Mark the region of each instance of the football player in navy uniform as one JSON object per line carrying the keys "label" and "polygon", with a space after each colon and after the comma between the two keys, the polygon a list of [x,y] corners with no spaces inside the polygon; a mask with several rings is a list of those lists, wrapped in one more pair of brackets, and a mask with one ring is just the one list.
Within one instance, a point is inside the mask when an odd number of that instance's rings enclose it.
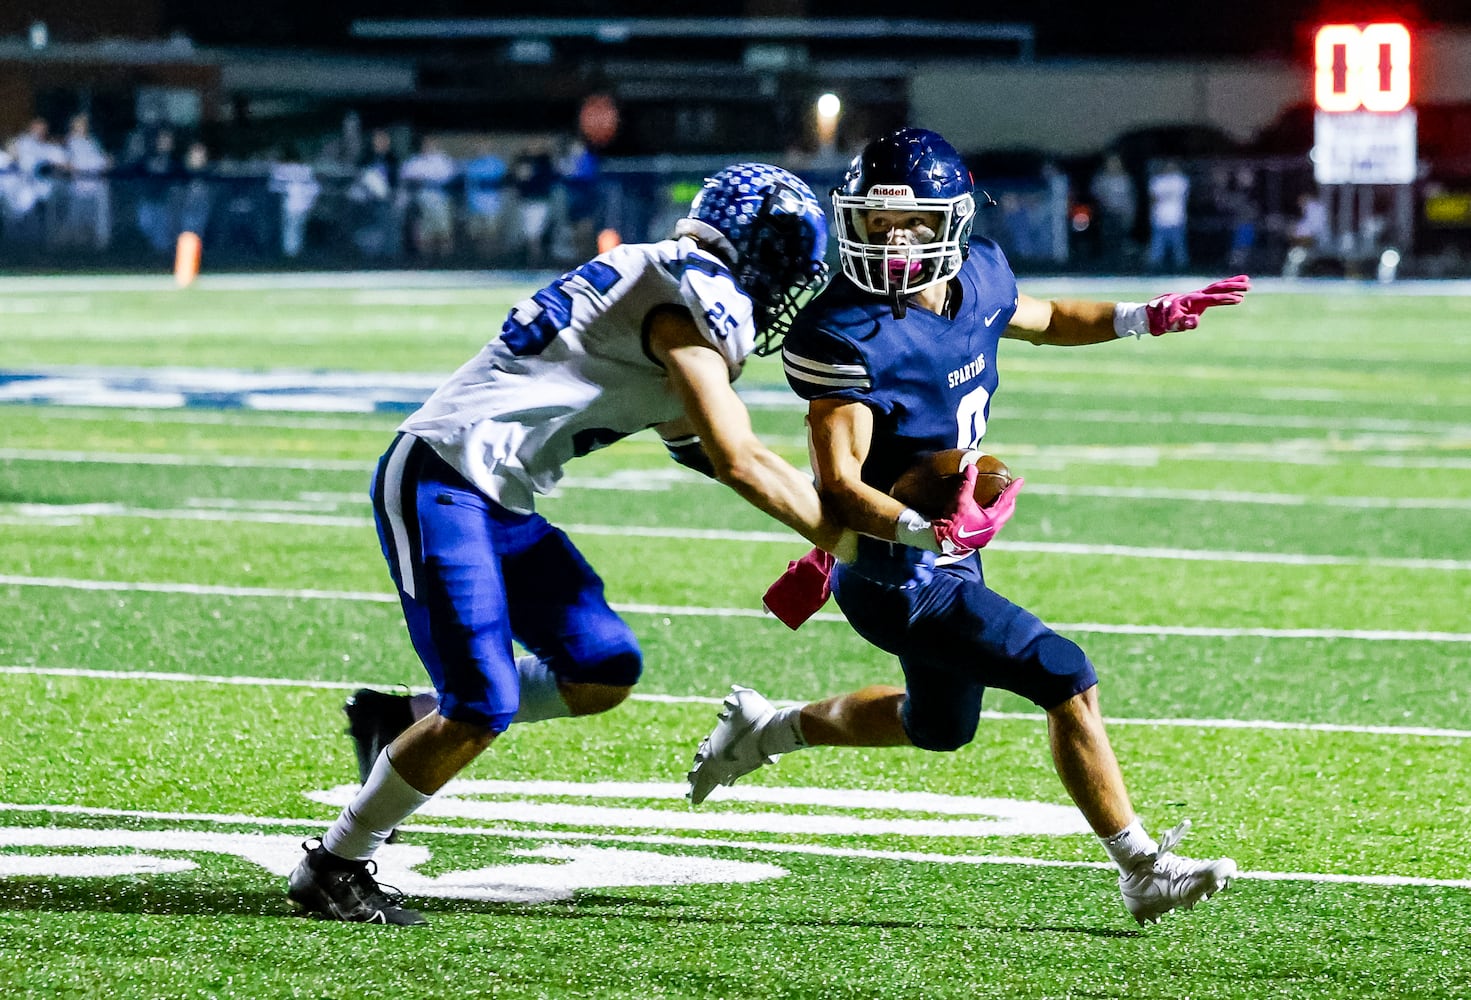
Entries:
{"label": "football player in navy uniform", "polygon": [[[401,924],[424,922],[374,880],[368,861],[394,830],[513,723],[603,712],[624,701],[641,673],[641,653],[634,635],[605,599],[602,582],[564,533],[535,512],[534,497],[553,490],[568,461],[644,429],[657,428],[674,459],[724,482],[757,507],[820,546],[834,546],[842,529],[825,515],[809,471],[798,471],[761,444],[732,385],[751,352],[775,349],[795,314],[798,297],[825,284],[828,230],[823,208],[803,181],[782,168],[741,162],[708,179],[671,239],[652,244],[619,246],[582,265],[513,307],[499,335],[405,420],[378,466],[372,497],[381,546],[400,597],[410,637],[436,692],[415,698],[360,690],[346,707],[359,757],[361,790],[289,877],[288,897],[307,912],[326,919]],[[516,658],[513,640],[527,651]]]}
{"label": "football player in navy uniform", "polygon": [[[974,464],[947,515],[930,520],[885,492],[920,456],[946,449],[978,450],[997,385],[997,348],[1002,337],[1070,347],[1194,328],[1203,309],[1239,302],[1250,281],[1241,275],[1183,295],[1163,295],[1149,303],[1044,301],[1021,294],[1002,250],[990,240],[970,237],[976,206],[971,175],[952,146],[933,131],[907,128],[870,142],[852,162],[832,201],[843,275],[803,310],[783,344],[784,366],[790,386],[808,402],[812,461],[824,503],[859,536],[857,557],[832,569],[831,593],[858,634],[899,658],[906,686],[877,685],[831,699],[778,710],[752,689],[734,687],[715,729],[700,746],[689,778],[692,802],[787,752],[813,745],[906,746],[952,752],[973,739],[987,686],[1025,696],[1046,711],[1053,759],[1062,782],[1120,869],[1120,885],[1128,910],[1141,924],[1177,907],[1189,907],[1227,885],[1237,869],[1231,860],[1195,861],[1173,853],[1189,821],[1155,841],[1137,820],[1100,716],[1094,667],[1080,647],[986,585],[977,553],[1011,514],[1019,479],[984,509],[973,500]],[[789,578],[826,580],[828,561],[817,554],[794,563]],[[823,588],[792,618],[775,603],[781,581],[768,596],[768,606],[793,627],[827,597]]]}

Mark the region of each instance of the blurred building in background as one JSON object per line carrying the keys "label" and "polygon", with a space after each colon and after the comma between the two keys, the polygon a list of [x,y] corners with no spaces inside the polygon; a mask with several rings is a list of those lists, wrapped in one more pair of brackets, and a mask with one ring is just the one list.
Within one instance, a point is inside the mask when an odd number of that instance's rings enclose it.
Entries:
{"label": "blurred building in background", "polygon": [[1235,51],[1052,57],[1032,23],[830,15],[819,2],[749,0],[741,18],[669,17],[661,5],[629,5],[631,17],[530,16],[517,8],[516,16],[403,16],[387,1],[295,16],[282,0],[269,0],[250,18],[178,0],[75,0],[65,5],[18,2],[0,14],[0,268],[157,268],[182,230],[199,233],[208,268],[431,266],[555,267],[581,260],[607,241],[662,238],[707,173],[738,157],[774,160],[829,188],[862,138],[908,122],[940,130],[963,150],[992,202],[977,224],[1029,272],[1126,272],[1151,267],[1151,182],[1172,161],[1185,176],[1184,255],[1155,258],[1155,266],[1277,271],[1295,248],[1298,273],[1353,273],[1393,247],[1406,274],[1471,274],[1471,25],[1414,25],[1418,165],[1414,182],[1395,189],[1370,185],[1338,199],[1314,179],[1311,22],[1296,25],[1292,39],[1263,36],[1259,54]]}

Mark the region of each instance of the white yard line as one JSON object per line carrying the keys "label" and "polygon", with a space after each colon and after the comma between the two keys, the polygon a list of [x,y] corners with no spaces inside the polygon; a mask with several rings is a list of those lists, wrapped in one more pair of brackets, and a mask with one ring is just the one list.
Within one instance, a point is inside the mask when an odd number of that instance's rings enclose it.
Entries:
{"label": "white yard line", "polygon": [[[315,407],[304,394],[315,385],[378,387],[397,387],[399,403],[426,397],[443,379],[444,373],[341,372],[322,375],[281,370],[266,373],[220,369],[173,369],[175,378],[160,378],[171,369],[100,368],[93,366],[38,366],[16,369],[78,384],[84,381],[109,384],[118,380],[155,386],[154,400],[137,396],[137,409],[129,410],[130,393],[140,392],[136,386],[103,395],[100,384],[92,387],[98,394],[95,406],[75,391],[68,392],[69,405],[51,406],[49,419],[97,420],[94,410],[102,407],[117,412],[108,419],[147,423],[226,424],[350,430],[373,429],[379,425],[314,418],[308,412]],[[1207,426],[1243,427],[1291,430],[1322,430],[1332,434],[1357,433],[1434,435],[1435,439],[1463,439],[1471,434],[1471,424],[1465,421],[1341,416],[1271,415],[1234,412],[1188,411],[1170,415],[1171,423]],[[197,382],[203,378],[215,387],[241,391],[264,380],[273,385],[297,385],[303,393],[290,395],[285,402],[305,412],[292,416],[263,417],[266,398],[254,394],[255,407],[224,410],[184,408],[180,391],[163,392],[163,383]],[[1151,423],[1160,419],[1154,411],[1068,408],[1027,403],[1033,393],[1025,387],[1015,387],[1007,413],[1011,420],[1125,424]],[[805,403],[783,386],[756,383],[736,386],[741,396],[752,409],[805,412]],[[27,400],[42,388],[40,395],[50,400],[54,394],[51,388],[17,386],[16,399]],[[1047,403],[1055,402],[1056,395],[1081,395],[1051,385],[1044,396]],[[403,414],[383,414],[382,425],[396,424]],[[1274,399],[1289,395],[1284,391],[1260,393]],[[340,410],[348,404],[338,398],[330,404]],[[805,440],[793,435],[794,446],[805,446]],[[1326,395],[1303,392],[1315,401]],[[149,326],[147,336],[157,336],[156,328]]]}
{"label": "white yard line", "polygon": [[401,413],[364,414],[359,418],[314,416],[309,414],[269,413],[258,410],[153,409],[133,410],[111,408],[99,413],[96,408],[57,406],[47,410],[46,420],[94,421],[107,423],[178,424],[192,426],[224,426],[250,428],[282,428],[295,430],[365,432],[382,436],[385,449],[392,430],[404,417]]}
{"label": "white yard line", "polygon": [[[361,290],[377,292],[389,289],[449,289],[470,290],[544,283],[556,274],[503,270],[477,270],[473,271],[437,271],[218,273],[201,275],[193,287],[201,291]],[[0,277],[0,292],[54,294],[58,292],[154,292],[181,295],[171,275],[161,273],[157,276],[121,275],[57,275]]]}
{"label": "white yard line", "polygon": [[1156,500],[1294,507],[1326,506],[1355,509],[1471,510],[1471,497],[1410,497],[1390,495],[1372,496],[1331,496],[1284,493],[1266,493],[1246,491],[1181,489],[1158,487],[1117,487],[1034,483],[1029,482],[1025,491],[1030,494],[1075,497]]}
{"label": "white yard line", "polygon": [[217,454],[196,454],[75,452],[61,452],[31,449],[0,448],[0,460],[41,461],[74,464],[87,464],[243,468],[282,469],[314,471],[359,471],[366,475],[372,470],[373,460],[294,459],[253,456],[224,456]]}
{"label": "white yard line", "polygon": [[[1236,729],[1244,730],[1341,733],[1380,736],[1461,739],[1471,739],[1471,730],[1432,727],[1290,722],[1266,720],[1104,717],[1108,725],[1151,727]],[[338,682],[232,675],[209,675],[159,671],[125,671],[78,668],[0,666],[0,675],[74,677],[115,681],[144,681],[170,683],[189,683],[252,687],[282,687],[338,691],[356,690],[368,685],[362,682]],[[631,700],[664,704],[721,705],[721,697],[634,693]],[[1000,712],[985,710],[980,714],[983,719],[1044,723],[1047,717],[1042,713]],[[776,700],[777,706],[796,705],[800,702]],[[419,686],[415,691],[429,690]]]}
{"label": "white yard line", "polygon": [[[1050,555],[1095,556],[1183,561],[1264,564],[1294,566],[1340,566],[1462,572],[1471,571],[1471,560],[1383,557],[1196,549],[1002,540],[991,545],[992,552],[1023,552]],[[24,523],[20,518],[33,518],[37,526],[56,525],[75,526],[79,517],[125,517],[160,520],[243,523],[260,523],[359,528],[371,525],[369,518],[353,515],[307,514],[284,511],[136,508],[110,503],[74,505],[17,504],[1,510],[7,523]],[[793,532],[579,524],[561,524],[562,528],[573,535],[787,544],[803,544]]]}
{"label": "white yard line", "polygon": [[[1471,457],[1457,454],[1405,454],[1420,451],[1465,451],[1468,442],[1452,438],[1398,439],[1356,443],[1348,440],[1304,439],[1241,443],[1217,443],[1201,442],[1176,445],[1091,445],[1043,446],[1021,443],[1006,446],[1006,457],[1015,467],[1056,468],[1072,465],[1102,464],[1152,468],[1166,462],[1250,462],[1254,464],[1336,466],[1454,470],[1471,469]],[[370,469],[377,456],[360,460],[310,460],[256,456],[220,456],[214,453],[187,454],[62,451],[46,449],[0,448],[0,459],[79,464],[175,465],[301,469]],[[805,448],[805,439],[767,434],[763,438],[771,447]],[[239,410],[243,415],[267,411]]]}
{"label": "white yard line", "polygon": [[[1238,628],[1106,623],[1060,623],[1051,625],[1059,632],[1227,638],[1305,639],[1341,639],[1357,641],[1471,643],[1471,634],[1439,631],[1377,630],[1313,628]],[[389,604],[398,604],[396,596],[381,592],[361,592],[126,581],[109,581],[0,574],[0,586],[34,587],[102,592],[130,592],[274,599],[342,601]],[[756,608],[724,608],[615,602],[611,606],[620,613],[678,617],[751,618],[775,622],[765,610]],[[846,623],[840,613],[820,612],[809,621],[828,623]]]}
{"label": "white yard line", "polygon": [[[700,848],[719,848],[766,853],[948,865],[992,865],[1025,867],[1115,870],[1110,862],[1043,859],[1017,856],[958,854],[916,851],[893,851],[812,844],[783,843],[666,835],[637,835],[575,831],[463,826],[414,823],[400,827],[407,832],[449,836],[493,837],[518,840],[598,842]],[[159,822],[197,823],[264,828],[317,829],[324,824],[322,819],[120,809],[66,805],[0,803],[0,812],[79,816]],[[1345,884],[1385,887],[1426,887],[1471,889],[1471,879],[1450,879],[1403,875],[1254,871],[1240,871],[1237,878],[1268,881]]]}

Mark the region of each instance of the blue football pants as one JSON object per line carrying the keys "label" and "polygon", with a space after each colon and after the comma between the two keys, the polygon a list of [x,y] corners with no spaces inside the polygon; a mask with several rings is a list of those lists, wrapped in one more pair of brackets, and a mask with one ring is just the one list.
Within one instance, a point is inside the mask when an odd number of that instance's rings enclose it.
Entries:
{"label": "blue football pants", "polygon": [[371,493],[380,543],[399,593],[410,638],[438,693],[440,715],[501,732],[508,727],[520,704],[513,640],[544,661],[559,681],[632,686],[641,674],[642,658],[635,635],[605,600],[603,582],[563,532],[540,515],[515,513],[490,500],[416,437],[401,433],[380,461]]}

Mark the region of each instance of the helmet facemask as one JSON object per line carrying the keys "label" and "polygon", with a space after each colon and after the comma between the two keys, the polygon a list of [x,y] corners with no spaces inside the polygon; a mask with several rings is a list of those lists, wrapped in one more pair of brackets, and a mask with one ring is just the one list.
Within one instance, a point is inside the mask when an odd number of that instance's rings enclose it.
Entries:
{"label": "helmet facemask", "polygon": [[[835,190],[833,199],[839,255],[845,275],[862,289],[889,298],[903,298],[957,275],[965,257],[975,213],[975,201],[970,193],[950,198],[917,198],[907,185],[875,184],[866,195],[850,195]],[[937,228],[920,227],[913,231],[914,242],[885,240],[870,243],[868,213],[877,211],[898,215],[933,214],[940,216]]]}
{"label": "helmet facemask", "polygon": [[814,245],[815,230],[805,216],[801,197],[779,186],[768,194],[748,237],[739,249],[739,259],[732,272],[737,282],[753,301],[753,319],[757,333],[755,351],[758,355],[770,354],[777,350],[801,307],[827,284],[829,268],[821,259],[825,247]]}

